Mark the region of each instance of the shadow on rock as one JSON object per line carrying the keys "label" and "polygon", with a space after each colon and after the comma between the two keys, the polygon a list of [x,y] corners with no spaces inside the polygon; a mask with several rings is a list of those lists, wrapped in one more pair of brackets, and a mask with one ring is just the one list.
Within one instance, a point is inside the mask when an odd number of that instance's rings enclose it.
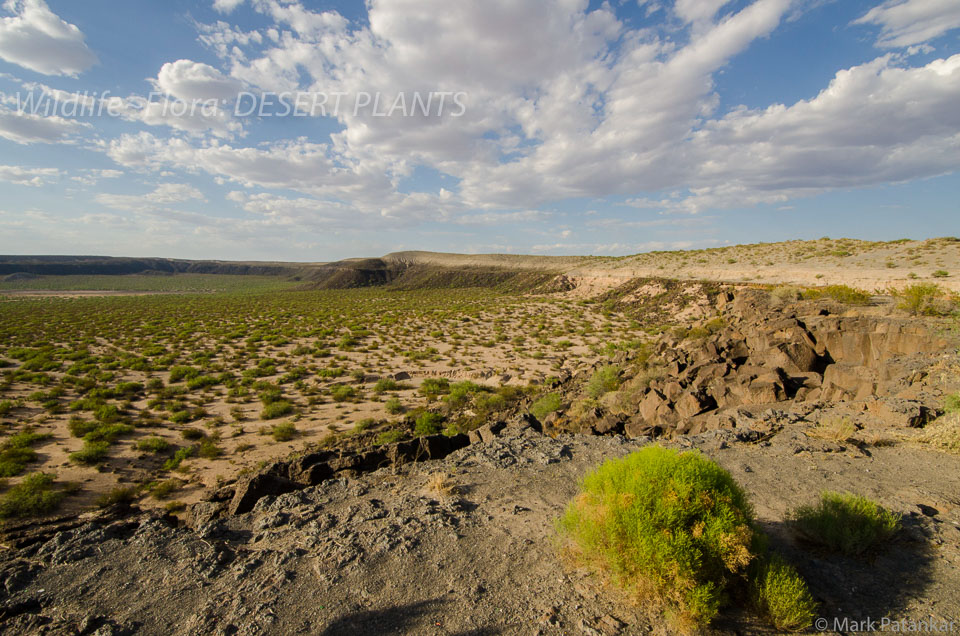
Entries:
{"label": "shadow on rock", "polygon": [[322,632],[322,636],[365,636],[370,634],[402,632],[416,627],[422,618],[439,612],[448,601],[439,599],[425,601],[376,610],[363,611],[338,618],[333,622]]}
{"label": "shadow on rock", "polygon": [[856,621],[884,616],[904,615],[912,600],[921,596],[932,583],[935,554],[929,538],[931,534],[927,526],[932,521],[920,516],[904,516],[900,531],[887,543],[871,553],[856,557],[834,554],[796,538],[792,526],[784,523],[764,525],[771,538],[770,548],[784,555],[805,578],[812,593],[820,604],[819,615],[833,622],[833,619]]}

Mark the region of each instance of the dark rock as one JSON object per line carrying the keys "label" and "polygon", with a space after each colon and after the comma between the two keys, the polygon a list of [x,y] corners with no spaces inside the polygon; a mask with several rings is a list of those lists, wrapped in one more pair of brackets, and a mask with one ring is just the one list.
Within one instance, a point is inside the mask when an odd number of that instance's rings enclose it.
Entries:
{"label": "dark rock", "polygon": [[277,496],[301,489],[302,485],[283,477],[267,472],[263,472],[244,479],[238,483],[235,494],[228,509],[229,515],[243,514],[250,511],[263,496]]}

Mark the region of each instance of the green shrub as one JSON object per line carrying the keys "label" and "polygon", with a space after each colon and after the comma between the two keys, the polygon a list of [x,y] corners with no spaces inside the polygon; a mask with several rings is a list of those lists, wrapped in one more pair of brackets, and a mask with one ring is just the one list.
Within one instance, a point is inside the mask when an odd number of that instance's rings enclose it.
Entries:
{"label": "green shrub", "polygon": [[201,439],[205,437],[205,433],[200,429],[191,427],[181,430],[181,435],[184,439],[189,440],[197,440]]}
{"label": "green shrub", "polygon": [[167,499],[172,494],[181,487],[182,482],[176,479],[171,479],[155,483],[150,489],[150,493],[152,497],[161,500]]}
{"label": "green shrub", "polygon": [[138,488],[132,487],[116,487],[97,498],[96,505],[101,508],[106,508],[114,505],[121,504],[125,505],[131,503],[136,499],[139,492]]}
{"label": "green shrub", "polygon": [[595,399],[598,399],[607,393],[616,390],[620,384],[620,371],[619,367],[612,365],[606,365],[594,371],[586,386],[586,391],[589,396]]}
{"label": "green shrub", "polygon": [[827,297],[842,303],[854,305],[865,305],[870,302],[871,296],[868,292],[850,287],[846,285],[830,285],[825,287],[809,289],[804,292],[804,298],[815,299]]}
{"label": "green shrub", "polygon": [[172,413],[169,417],[170,422],[176,424],[183,424],[188,422],[193,419],[192,414],[187,410],[179,410]]}
{"label": "green shrub", "polygon": [[399,398],[394,397],[389,399],[385,402],[385,408],[388,414],[396,415],[404,412],[405,408]]}
{"label": "green shrub", "polygon": [[188,366],[175,366],[170,371],[169,383],[175,383],[185,379],[191,379],[200,375],[200,371],[198,369]]}
{"label": "green shrub", "polygon": [[696,452],[679,453],[651,445],[622,459],[609,460],[583,479],[581,494],[570,503],[558,526],[574,556],[585,564],[607,573],[613,581],[640,600],[662,602],[678,627],[703,626],[712,620],[726,600],[727,586],[742,577],[754,556],[751,549],[755,540],[752,524],[752,510],[742,490],[725,470]]}
{"label": "green shrub", "polygon": [[134,427],[129,425],[121,424],[100,425],[92,431],[83,436],[85,442],[102,442],[112,443],[122,436],[130,434],[134,431]]}
{"label": "green shrub", "polygon": [[35,516],[49,513],[57,507],[65,495],[62,491],[53,491],[54,475],[42,473],[34,473],[27,476],[18,484],[10,488],[0,499],[0,518],[6,519],[10,518]]}
{"label": "green shrub", "polygon": [[102,462],[109,454],[110,443],[106,441],[85,441],[81,450],[69,454],[69,460],[75,463],[86,465],[92,465]]}
{"label": "green shrub", "polygon": [[399,384],[394,380],[390,378],[385,378],[378,380],[374,387],[374,392],[379,393],[396,390],[399,388]]}
{"label": "green shrub", "polygon": [[548,415],[558,410],[562,404],[561,396],[556,393],[551,393],[541,397],[531,406],[530,411],[538,420],[542,420]]}
{"label": "green shrub", "polygon": [[938,270],[932,273],[932,277],[937,278],[944,278],[949,277],[949,272],[945,270]]}
{"label": "green shrub", "polygon": [[956,393],[951,395],[946,396],[944,402],[944,410],[949,414],[960,413],[960,393]]}
{"label": "green shrub", "polygon": [[807,539],[834,551],[849,555],[858,555],[870,550],[896,533],[900,526],[900,516],[888,511],[876,503],[866,498],[848,493],[824,492],[815,506],[800,506],[791,516],[792,522],[800,533]]}
{"label": "green shrub", "polygon": [[179,469],[183,461],[193,456],[196,451],[194,447],[191,446],[178,449],[174,454],[174,456],[167,460],[163,465],[163,470],[175,470]]}
{"label": "green shrub", "polygon": [[808,628],[816,616],[817,605],[803,579],[792,566],[777,555],[773,555],[768,559],[759,560],[751,570],[751,598],[758,612],[769,620],[779,631],[799,631]]}
{"label": "green shrub", "polygon": [[415,433],[421,436],[434,435],[441,432],[443,428],[444,417],[440,414],[427,411],[418,416],[415,423]]}
{"label": "green shrub", "polygon": [[95,409],[94,414],[95,419],[102,423],[108,424],[117,421],[120,415],[120,411],[116,405],[108,404],[99,406]]}
{"label": "green shrub", "polygon": [[379,445],[383,445],[395,443],[403,439],[404,435],[403,431],[399,430],[392,430],[390,431],[386,431],[378,435],[376,443]]}
{"label": "green shrub", "polygon": [[908,311],[914,315],[939,315],[949,313],[952,304],[946,297],[946,292],[936,284],[930,283],[918,283],[892,293],[898,300],[898,308]]}
{"label": "green shrub", "polygon": [[18,408],[21,404],[11,400],[8,399],[0,401],[0,417],[8,415],[13,409]]}
{"label": "green shrub", "polygon": [[293,412],[294,408],[293,404],[286,400],[279,400],[265,405],[260,414],[261,419],[267,420],[276,419],[288,415]]}
{"label": "green shrub", "polygon": [[155,436],[145,438],[138,441],[136,446],[139,451],[150,452],[158,454],[163,453],[169,450],[171,446],[170,442],[163,438]]}
{"label": "green shrub", "polygon": [[449,393],[450,389],[450,382],[445,378],[425,378],[419,388],[419,391],[422,395],[430,397]]}
{"label": "green shrub", "polygon": [[284,422],[273,426],[271,430],[271,434],[274,440],[278,442],[285,442],[291,440],[296,435],[297,431],[295,425],[291,422]]}
{"label": "green shrub", "polygon": [[36,452],[30,447],[37,442],[49,439],[52,435],[45,433],[36,433],[28,428],[5,440],[0,447],[0,478],[11,477],[21,474],[26,468],[26,464],[33,462],[38,458]]}
{"label": "green shrub", "polygon": [[82,438],[86,435],[97,429],[100,425],[99,423],[85,420],[82,417],[74,416],[69,419],[68,428],[72,436],[79,438]]}
{"label": "green shrub", "polygon": [[195,447],[195,454],[200,457],[207,459],[215,459],[221,455],[223,451],[216,443],[213,439],[207,438],[203,438]]}
{"label": "green shrub", "polygon": [[357,394],[355,387],[348,385],[339,385],[331,388],[330,392],[332,399],[336,402],[345,402],[354,398]]}

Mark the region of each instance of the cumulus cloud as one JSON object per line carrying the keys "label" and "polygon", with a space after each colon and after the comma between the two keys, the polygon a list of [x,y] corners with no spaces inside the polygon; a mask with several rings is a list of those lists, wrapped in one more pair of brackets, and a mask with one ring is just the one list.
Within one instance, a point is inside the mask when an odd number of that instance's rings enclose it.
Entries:
{"label": "cumulus cloud", "polygon": [[163,64],[157,78],[154,82],[155,86],[169,95],[184,101],[199,100],[214,100],[233,101],[242,87],[241,82],[225,76],[218,70],[206,64],[184,59],[175,62]]}
{"label": "cumulus cloud", "polygon": [[77,26],[66,22],[52,12],[43,0],[7,0],[2,7],[15,16],[0,18],[0,58],[33,71],[48,75],[59,75],[76,76],[96,64],[98,59],[85,43],[83,34]]}
{"label": "cumulus cloud", "polygon": [[0,105],[0,136],[21,145],[36,143],[73,143],[76,135],[85,129],[91,128],[90,124],[83,123],[55,115],[47,116],[12,110]]}
{"label": "cumulus cloud", "polygon": [[214,0],[213,7],[216,11],[223,13],[228,14],[235,10],[239,5],[243,4],[246,0]]}
{"label": "cumulus cloud", "polygon": [[881,27],[881,34],[877,41],[878,46],[889,48],[894,47],[907,47],[934,39],[953,29],[960,28],[960,4],[954,0],[890,0],[872,9],[860,18],[854,21],[854,24],[873,24]]}
{"label": "cumulus cloud", "polygon": [[[290,139],[249,147],[206,138],[239,133],[237,121],[197,121],[179,127],[201,139],[162,139],[148,133],[122,135],[105,146],[115,162],[135,169],[203,172],[244,187],[295,191],[298,197],[256,194],[235,202],[263,222],[284,223],[314,215],[331,223],[345,217],[392,219],[447,219],[463,225],[543,221],[530,211],[560,199],[620,195],[630,199],[629,205],[679,213],[770,203],[830,190],[909,180],[954,171],[960,164],[957,152],[959,81],[957,56],[911,68],[908,57],[889,55],[839,72],[821,94],[793,103],[719,113],[715,79],[724,66],[758,39],[770,36],[801,5],[791,0],[675,2],[672,17],[691,27],[680,37],[630,30],[605,3],[592,11],[587,0],[461,0],[370,0],[366,24],[351,24],[334,11],[312,11],[291,0],[252,0],[251,6],[274,22],[264,32],[243,32],[224,22],[200,27],[200,39],[221,58],[226,72],[186,59],[164,65],[154,82],[175,99],[224,96],[240,83],[259,89],[381,93],[387,103],[404,91],[464,90],[468,110],[460,117],[378,117],[344,108],[336,115],[342,128],[327,141]],[[915,12],[913,21],[893,18],[897,6],[940,7],[938,25],[951,15],[944,5],[911,1],[882,5],[859,20],[888,26],[888,40],[929,30],[917,27],[930,12]],[[438,192],[403,192],[401,187],[420,165],[451,177]],[[649,195],[674,189],[674,196]]]}
{"label": "cumulus cloud", "polygon": [[19,185],[38,187],[47,185],[58,180],[62,174],[59,169],[49,168],[25,168],[20,166],[4,165],[0,165],[0,181],[3,181]]}

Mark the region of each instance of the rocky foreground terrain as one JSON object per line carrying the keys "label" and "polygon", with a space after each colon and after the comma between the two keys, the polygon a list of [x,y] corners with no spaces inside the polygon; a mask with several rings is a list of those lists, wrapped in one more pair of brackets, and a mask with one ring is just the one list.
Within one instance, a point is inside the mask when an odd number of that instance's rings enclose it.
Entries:
{"label": "rocky foreground terrain", "polygon": [[[522,409],[504,422],[491,422],[467,436],[434,437],[378,447],[300,454],[212,491],[180,517],[117,507],[79,517],[7,526],[0,564],[0,628],[9,633],[152,634],[382,634],[602,634],[667,633],[655,610],[638,606],[561,556],[553,524],[577,490],[580,477],[606,458],[621,456],[650,443],[701,451],[728,469],[749,494],[773,547],[798,567],[819,602],[826,632],[842,630],[842,620],[960,620],[960,458],[957,454],[957,417],[942,412],[944,394],[957,391],[960,363],[950,323],[910,317],[882,301],[854,308],[828,300],[801,301],[756,290],[726,290],[707,295],[690,328],[661,335],[650,352],[625,351],[617,362],[623,375],[619,399],[577,409],[583,384],[597,369],[573,369],[554,380],[563,405],[540,421]],[[829,555],[802,541],[787,522],[789,510],[814,501],[822,490],[850,491],[867,496],[903,516],[903,528],[883,551],[857,559]],[[715,628],[719,633],[764,633],[770,630],[735,599]]]}

